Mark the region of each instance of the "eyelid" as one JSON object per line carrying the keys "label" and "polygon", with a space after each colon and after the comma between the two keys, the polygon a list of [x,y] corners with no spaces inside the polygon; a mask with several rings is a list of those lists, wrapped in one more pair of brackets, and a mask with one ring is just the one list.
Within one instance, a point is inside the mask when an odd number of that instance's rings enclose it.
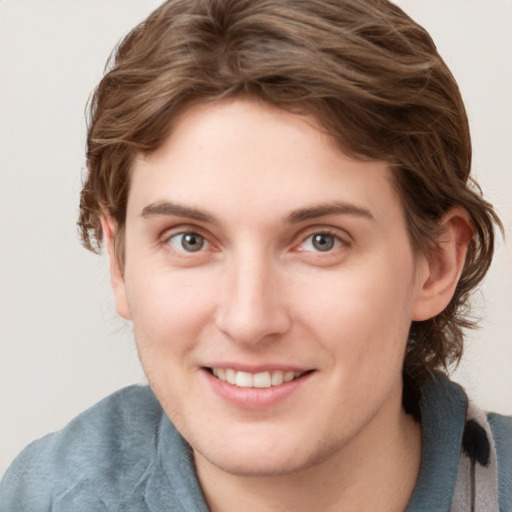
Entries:
{"label": "eyelid", "polygon": [[[206,249],[210,246],[210,244],[207,239],[198,233],[190,231],[185,232],[180,232],[173,234],[168,238],[166,243],[172,247],[176,252],[188,254],[192,254],[204,251]],[[198,237],[202,239],[203,243],[197,250],[193,251],[188,251],[184,249],[186,248],[180,247],[182,248],[176,247],[172,242],[174,238],[187,236],[185,235],[193,235]]]}
{"label": "eyelid", "polygon": [[[217,252],[219,249],[219,245],[212,234],[200,226],[193,224],[180,224],[175,226],[164,229],[162,233],[158,238],[160,244],[168,247],[172,250],[183,255],[192,255],[202,253],[208,250]],[[332,236],[341,243],[342,247],[338,247],[325,252],[325,255],[333,252],[337,249],[348,248],[352,243],[352,236],[346,231],[340,228],[322,225],[316,225],[307,227],[294,237],[296,241],[292,243],[292,250],[301,251],[300,246],[309,238],[317,234],[323,234]],[[170,247],[169,240],[176,236],[190,234],[192,233],[197,234],[203,238],[206,245],[195,253],[177,249]],[[323,251],[314,251],[321,255]],[[302,251],[305,252],[314,252],[312,251]]]}
{"label": "eyelid", "polygon": [[182,223],[172,226],[168,226],[164,229],[161,230],[161,233],[158,238],[164,242],[174,236],[181,234],[187,234],[194,233],[200,235],[206,239],[210,236],[204,232],[204,229],[199,226],[192,224],[180,224]]}
{"label": "eyelid", "polygon": [[184,250],[179,250],[175,248],[171,247],[170,241],[172,238],[180,235],[195,234],[203,238],[206,245],[195,253],[203,253],[207,250],[211,250],[215,248],[215,244],[212,240],[212,235],[204,232],[206,231],[197,225],[187,224],[181,224],[174,227],[165,229],[159,237],[159,243],[182,255],[185,254],[194,255],[193,251],[189,252]]}
{"label": "eyelid", "polygon": [[302,231],[298,237],[299,239],[296,245],[300,245],[313,235],[322,234],[332,236],[338,240],[342,243],[347,246],[351,244],[352,238],[349,233],[345,231],[338,228],[329,227],[323,226],[312,226],[314,227],[309,227],[305,230]]}

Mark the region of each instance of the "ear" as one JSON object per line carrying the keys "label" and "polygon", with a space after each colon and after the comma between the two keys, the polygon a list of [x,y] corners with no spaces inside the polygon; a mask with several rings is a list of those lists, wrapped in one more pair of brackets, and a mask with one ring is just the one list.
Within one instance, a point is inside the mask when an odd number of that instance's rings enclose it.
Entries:
{"label": "ear", "polygon": [[434,248],[430,257],[422,262],[422,268],[418,274],[419,282],[413,306],[413,321],[421,321],[429,319],[440,313],[447,307],[453,296],[465,263],[468,246],[472,238],[474,229],[466,211],[460,207],[454,207],[446,213],[440,221],[441,233],[438,243]]}
{"label": "ear", "polygon": [[116,309],[119,315],[127,320],[131,319],[130,311],[127,299],[125,282],[123,273],[116,255],[114,237],[117,227],[115,222],[109,214],[105,213],[101,219],[101,224],[103,232],[105,244],[107,250],[109,261],[111,285],[113,292]]}

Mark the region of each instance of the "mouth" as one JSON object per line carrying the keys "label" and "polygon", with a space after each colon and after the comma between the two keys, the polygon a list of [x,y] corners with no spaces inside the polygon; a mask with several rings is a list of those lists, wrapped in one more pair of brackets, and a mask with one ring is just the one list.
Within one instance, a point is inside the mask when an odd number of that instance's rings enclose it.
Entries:
{"label": "mouth", "polygon": [[243,388],[267,388],[280,386],[299,378],[311,372],[313,370],[300,372],[296,371],[286,371],[280,370],[270,371],[265,371],[254,373],[244,371],[240,371],[230,368],[221,368],[215,367],[206,369],[209,373],[221,381]]}

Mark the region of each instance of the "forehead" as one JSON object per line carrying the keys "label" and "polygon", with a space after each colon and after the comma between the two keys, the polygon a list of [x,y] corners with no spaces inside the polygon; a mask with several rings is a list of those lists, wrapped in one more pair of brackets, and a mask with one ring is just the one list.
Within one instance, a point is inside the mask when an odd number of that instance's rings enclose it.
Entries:
{"label": "forehead", "polygon": [[388,164],[382,161],[361,161],[345,155],[332,138],[328,137],[314,117],[293,114],[261,102],[245,100],[191,106],[181,115],[161,148],[150,155],[137,157],[133,169],[129,199],[129,211],[136,206],[139,211],[148,204],[171,199],[180,203],[190,204],[229,215],[230,210],[247,211],[248,215],[272,213],[286,215],[292,210],[311,204],[340,201],[382,211],[399,208],[399,199],[391,183],[391,174]]}

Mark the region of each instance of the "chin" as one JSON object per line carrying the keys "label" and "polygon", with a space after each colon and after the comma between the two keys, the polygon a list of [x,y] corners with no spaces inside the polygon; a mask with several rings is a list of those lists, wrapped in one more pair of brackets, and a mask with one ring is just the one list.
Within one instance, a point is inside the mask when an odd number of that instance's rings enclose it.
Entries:
{"label": "chin", "polygon": [[327,446],[318,445],[307,448],[308,439],[298,439],[292,440],[289,435],[282,438],[275,436],[271,443],[268,436],[260,436],[260,443],[256,438],[259,436],[252,436],[251,442],[233,442],[232,438],[225,443],[219,444],[212,450],[212,445],[200,447],[198,450],[194,450],[194,456],[197,465],[198,460],[205,460],[210,464],[223,471],[230,474],[245,477],[268,477],[296,473],[314,466],[327,459],[334,450]]}
{"label": "chin", "polygon": [[206,460],[212,465],[224,472],[235,476],[246,477],[273,477],[297,472],[313,464],[309,464],[305,461],[302,463],[296,458],[273,456],[269,459],[268,455],[261,452],[253,457],[247,456],[241,457],[234,454],[227,456],[218,456],[206,454],[204,455],[194,451],[194,457],[197,465],[198,457]]}

